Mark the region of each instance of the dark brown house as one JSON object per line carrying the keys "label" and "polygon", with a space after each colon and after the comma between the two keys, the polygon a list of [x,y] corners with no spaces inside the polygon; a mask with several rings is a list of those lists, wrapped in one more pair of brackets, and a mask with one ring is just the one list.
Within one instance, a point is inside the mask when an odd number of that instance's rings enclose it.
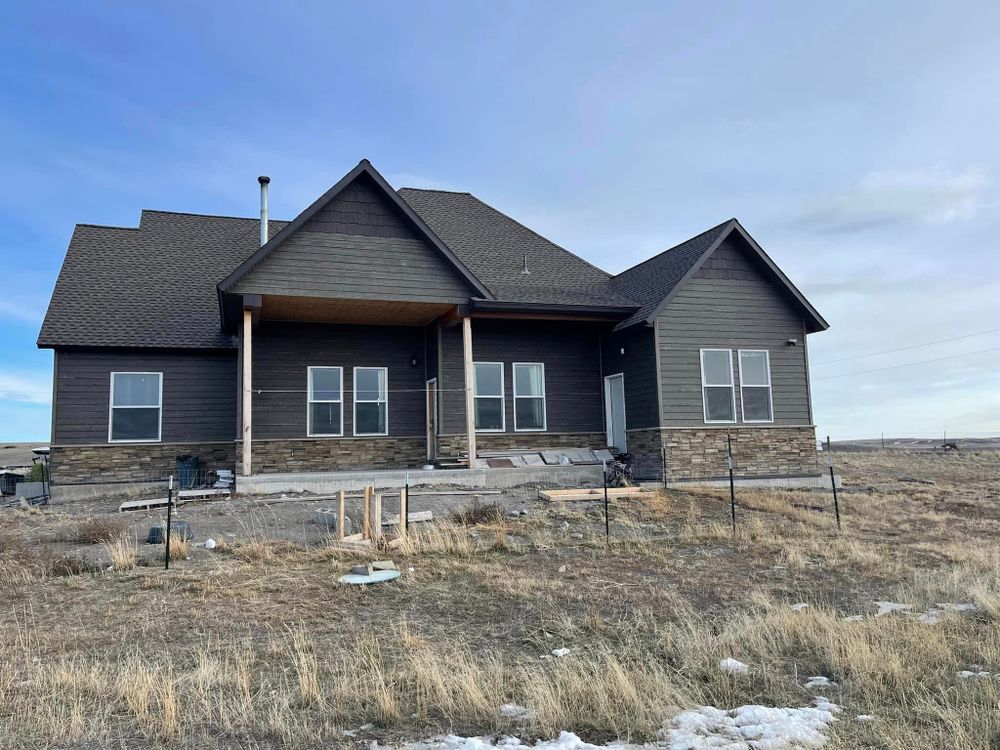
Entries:
{"label": "dark brown house", "polygon": [[136,229],[78,224],[71,240],[37,344],[55,351],[51,462],[53,484],[133,480],[166,474],[178,454],[197,454],[205,465],[235,465],[241,474],[414,466],[467,451],[519,447],[615,447],[633,453],[646,476],[676,479],[724,475],[726,434],[732,431],[740,476],[813,475],[817,463],[805,337],[828,325],[734,218],[613,277],[466,193],[391,187],[365,159],[291,222],[266,221],[266,178],[262,178],[262,220],[145,210]]}

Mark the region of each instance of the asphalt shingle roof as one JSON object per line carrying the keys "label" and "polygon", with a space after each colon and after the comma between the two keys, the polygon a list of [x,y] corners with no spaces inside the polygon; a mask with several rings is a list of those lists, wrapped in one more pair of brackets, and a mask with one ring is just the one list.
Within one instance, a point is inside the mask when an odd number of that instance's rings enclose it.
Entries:
{"label": "asphalt shingle roof", "polygon": [[[138,228],[120,228],[78,224],[73,234],[38,339],[39,346],[100,346],[214,348],[235,346],[233,338],[221,332],[216,283],[259,247],[259,220],[143,210]],[[276,233],[286,222],[271,221],[269,229]]]}
{"label": "asphalt shingle roof", "polygon": [[648,319],[658,305],[684,277],[701,256],[724,234],[728,231],[735,220],[728,220],[621,273],[611,279],[610,285],[624,295],[636,301],[642,306],[630,317],[618,324],[617,328],[621,329]]}
{"label": "asphalt shingle roof", "polygon": [[[634,302],[608,285],[611,275],[545,238],[468,193],[402,188],[397,192],[433,231],[490,291],[498,301],[532,303],[619,307],[634,306]],[[522,274],[526,255],[529,274]]]}
{"label": "asphalt shingle roof", "polygon": [[[37,341],[40,346],[227,348],[237,345],[234,338],[222,332],[216,285],[258,250],[258,219],[215,216],[143,210],[138,228],[121,228],[80,224],[74,232]],[[398,194],[500,302],[639,308],[619,328],[642,322],[730,223],[726,222],[614,277],[541,236],[469,194],[404,188]],[[269,228],[272,237],[289,222],[271,220]],[[525,255],[530,273],[522,274]]]}

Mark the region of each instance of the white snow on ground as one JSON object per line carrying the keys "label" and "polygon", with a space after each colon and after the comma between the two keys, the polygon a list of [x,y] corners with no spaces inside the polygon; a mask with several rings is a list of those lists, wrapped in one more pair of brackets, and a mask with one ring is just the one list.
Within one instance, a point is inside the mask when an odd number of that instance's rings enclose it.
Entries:
{"label": "white snow on ground", "polygon": [[956,673],[956,676],[961,679],[984,678],[995,678],[1000,679],[1000,672],[994,673],[988,671],[976,670],[963,670]]}
{"label": "white snow on ground", "polygon": [[899,603],[884,601],[875,602],[879,609],[875,616],[880,617],[892,612],[910,610],[910,605]]}
{"label": "white snow on ground", "polygon": [[775,708],[756,705],[750,705],[727,711],[712,707],[707,707],[683,712],[667,722],[661,735],[668,750],[797,750],[822,747],[828,740],[825,731],[834,720],[840,708],[821,698],[817,698],[817,707],[789,708]]}
{"label": "white snow on ground", "polygon": [[719,667],[722,671],[733,674],[734,673],[746,673],[749,669],[748,665],[733,658],[727,658],[720,661]]}
{"label": "white snow on ground", "polygon": [[789,605],[789,609],[795,611],[799,611],[809,607],[808,603],[801,602],[795,604]]}
{"label": "white snow on ground", "polygon": [[564,657],[570,654],[570,648],[558,648],[551,651],[551,655],[560,658]]}
{"label": "white snow on ground", "polygon": [[860,714],[855,717],[856,721],[861,722],[870,722],[875,720],[875,716],[866,714]]}
{"label": "white snow on ground", "polygon": [[845,616],[843,619],[848,622],[859,622],[865,620],[864,615],[858,614],[860,615],[855,615]]}
{"label": "white snow on ground", "polygon": [[537,719],[537,711],[517,704],[503,704],[500,708],[500,712],[502,716],[519,721],[531,721]]}
{"label": "white snow on ground", "polygon": [[[628,746],[621,743],[613,743],[603,746],[598,746],[582,741],[576,734],[563,731],[556,740],[541,740],[533,744],[525,744],[515,737],[492,738],[488,737],[463,737],[455,735],[449,735],[437,737],[406,744],[402,746],[403,750],[537,750],[599,750],[599,748],[614,748],[618,750],[625,750],[630,747],[637,748],[637,746]],[[386,746],[372,745],[379,750],[388,750]]]}
{"label": "white snow on ground", "polygon": [[804,687],[808,689],[812,689],[822,687],[837,687],[837,683],[832,681],[827,676],[815,676],[810,678],[805,682]]}

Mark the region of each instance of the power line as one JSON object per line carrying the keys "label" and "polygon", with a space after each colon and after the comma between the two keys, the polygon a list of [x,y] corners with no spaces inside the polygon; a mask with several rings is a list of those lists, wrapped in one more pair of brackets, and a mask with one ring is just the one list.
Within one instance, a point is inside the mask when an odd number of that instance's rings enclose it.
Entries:
{"label": "power line", "polygon": [[1000,347],[994,347],[992,348],[969,352],[916,362],[908,363],[885,367],[847,373],[819,378],[813,378],[818,381],[841,378],[856,375],[879,372],[896,369],[920,365],[980,354],[989,352],[1000,351]]}
{"label": "power line", "polygon": [[1000,329],[992,329],[985,331],[979,332],[918,344],[897,348],[837,359],[821,361],[813,364],[818,365],[838,363],[885,354],[892,353],[925,347],[948,342],[1000,332]]}

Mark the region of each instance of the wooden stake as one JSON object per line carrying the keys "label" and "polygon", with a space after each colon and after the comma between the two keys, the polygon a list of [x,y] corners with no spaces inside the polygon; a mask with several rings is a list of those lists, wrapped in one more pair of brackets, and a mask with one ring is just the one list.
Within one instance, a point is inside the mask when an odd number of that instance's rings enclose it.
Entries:
{"label": "wooden stake", "polygon": [[408,510],[407,493],[406,489],[400,489],[399,536],[405,538],[407,534],[408,518]]}
{"label": "wooden stake", "polygon": [[366,486],[364,490],[364,502],[363,525],[363,539],[371,539],[371,510],[372,494],[373,488],[370,486]]}
{"label": "wooden stake", "polygon": [[382,494],[374,494],[373,517],[372,524],[373,534],[373,538],[378,538],[382,536]]}
{"label": "wooden stake", "polygon": [[338,539],[343,540],[345,536],[345,502],[346,492],[342,490],[338,492],[338,518],[337,522],[338,530]]}

